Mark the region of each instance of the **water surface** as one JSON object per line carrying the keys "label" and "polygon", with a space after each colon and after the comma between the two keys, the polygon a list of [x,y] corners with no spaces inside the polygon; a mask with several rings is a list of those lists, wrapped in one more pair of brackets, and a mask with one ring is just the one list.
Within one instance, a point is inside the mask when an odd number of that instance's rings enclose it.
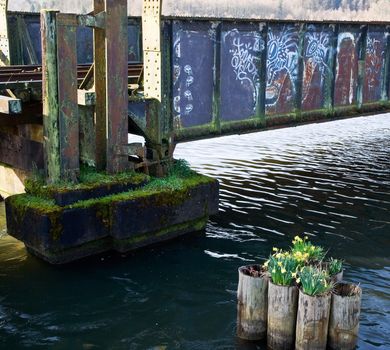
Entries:
{"label": "water surface", "polygon": [[263,345],[246,344],[235,339],[237,268],[244,264],[263,261],[274,246],[286,248],[296,234],[309,234],[315,243],[322,244],[333,256],[347,260],[346,279],[362,284],[363,300],[359,349],[390,349],[390,311],[390,114],[380,115],[196,142],[178,145],[176,157],[187,159],[196,170],[219,179],[221,183],[220,214],[210,220],[205,233],[198,233],[155,247],[142,250],[127,256],[108,254],[63,267],[52,267],[28,255],[21,244],[5,234],[4,204],[0,204],[0,348],[9,349],[27,348],[86,349],[264,349]]}

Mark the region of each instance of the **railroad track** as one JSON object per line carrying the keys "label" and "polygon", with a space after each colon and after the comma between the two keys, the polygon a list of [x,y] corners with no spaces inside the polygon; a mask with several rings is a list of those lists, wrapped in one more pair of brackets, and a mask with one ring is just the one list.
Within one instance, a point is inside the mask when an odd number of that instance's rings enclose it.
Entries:
{"label": "railroad track", "polygon": [[[6,66],[0,67],[0,90],[11,89],[20,87],[24,88],[38,85],[42,83],[42,65],[28,65],[26,66]],[[138,84],[143,70],[143,64],[138,62],[136,63],[129,63],[128,70],[129,84]],[[80,84],[90,72],[92,65],[84,64],[78,66],[77,69],[78,80]]]}

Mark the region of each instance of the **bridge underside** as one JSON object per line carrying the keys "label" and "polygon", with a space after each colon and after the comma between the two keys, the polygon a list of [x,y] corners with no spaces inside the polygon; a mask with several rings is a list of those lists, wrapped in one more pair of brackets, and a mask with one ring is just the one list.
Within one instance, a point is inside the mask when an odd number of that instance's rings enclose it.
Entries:
{"label": "bridge underside", "polygon": [[[134,145],[132,152],[136,158],[148,151],[152,159],[155,151],[171,154],[177,142],[277,127],[284,127],[315,121],[389,110],[390,42],[389,27],[385,24],[356,24],[289,22],[207,20],[163,19],[161,26],[162,43],[161,48],[161,85],[163,94],[161,103],[144,98],[145,70],[153,68],[146,62],[142,65],[141,25],[139,18],[128,19],[129,71],[129,132],[143,136],[150,147],[146,151]],[[30,64],[30,67],[5,67],[0,70],[0,89],[5,96],[11,93],[22,102],[21,113],[13,114],[10,110],[0,112],[0,162],[28,173],[35,168],[43,169],[42,97],[40,64],[42,55],[40,44],[39,18],[35,15],[10,14],[9,24],[16,34],[11,46],[11,64]],[[95,107],[95,94],[90,89],[93,84],[93,73],[90,83],[85,82],[93,56],[92,28],[79,28],[77,34],[77,54],[78,60],[80,157],[82,162],[93,165],[96,159],[94,114]]]}

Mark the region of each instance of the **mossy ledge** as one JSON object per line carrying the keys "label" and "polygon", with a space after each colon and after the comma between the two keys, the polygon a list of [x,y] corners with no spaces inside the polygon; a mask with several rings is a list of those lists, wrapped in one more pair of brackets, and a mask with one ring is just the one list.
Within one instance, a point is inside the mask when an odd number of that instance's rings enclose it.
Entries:
{"label": "mossy ledge", "polygon": [[128,191],[103,197],[80,201],[69,205],[58,206],[53,199],[28,193],[9,197],[6,201],[7,224],[9,234],[24,242],[31,252],[49,262],[56,264],[68,262],[94,254],[113,249],[123,252],[161,241],[204,228],[208,217],[218,212],[218,182],[213,179],[182,168],[174,171],[164,178],[153,178],[144,186]]}

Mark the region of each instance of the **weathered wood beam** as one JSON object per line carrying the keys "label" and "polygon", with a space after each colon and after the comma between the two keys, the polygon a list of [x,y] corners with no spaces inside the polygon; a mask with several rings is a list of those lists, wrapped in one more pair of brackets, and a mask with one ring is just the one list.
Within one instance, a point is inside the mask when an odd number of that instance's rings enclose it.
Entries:
{"label": "weathered wood beam", "polygon": [[20,114],[22,111],[22,103],[20,99],[10,97],[1,95],[0,98],[0,113],[9,114]]}

